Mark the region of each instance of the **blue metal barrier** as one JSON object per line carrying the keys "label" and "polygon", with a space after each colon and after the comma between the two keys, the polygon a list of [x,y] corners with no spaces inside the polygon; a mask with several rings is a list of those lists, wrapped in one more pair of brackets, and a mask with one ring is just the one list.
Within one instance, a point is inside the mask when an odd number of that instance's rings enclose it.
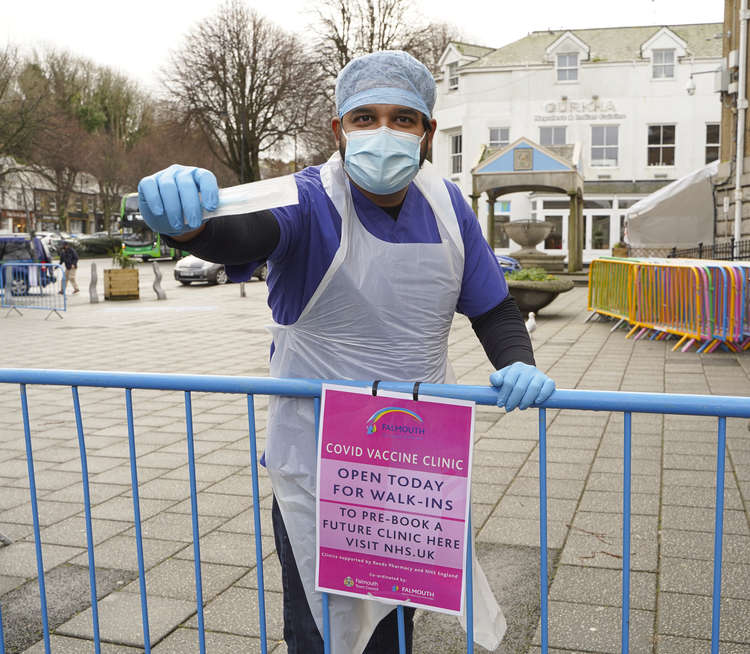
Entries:
{"label": "blue metal barrier", "polygon": [[64,267],[58,264],[46,263],[6,263],[0,265],[0,308],[9,309],[8,314],[14,311],[21,314],[21,309],[37,309],[49,311],[47,318],[54,313],[62,318],[61,312],[66,311],[66,297],[64,293],[66,278],[66,273]]}
{"label": "blue metal barrier", "polygon": [[[187,445],[195,570],[196,608],[200,653],[206,652],[203,613],[203,602],[191,392],[243,394],[247,396],[248,426],[250,449],[261,652],[267,652],[258,471],[256,455],[254,395],[280,395],[314,398],[318,415],[322,381],[240,377],[18,369],[0,369],[0,383],[19,384],[30,488],[45,651],[50,654],[50,629],[47,616],[47,606],[27,393],[27,385],[67,386],[71,388],[81,460],[92,611],[94,647],[98,654],[101,649],[96,596],[95,555],[91,524],[91,512],[84,432],[78,387],[122,388],[125,392],[125,399],[143,628],[144,649],[147,654],[151,649],[136,462],[136,443],[132,391],[140,389],[184,392]],[[719,638],[723,525],[724,477],[727,417],[750,418],[750,398],[733,397],[569,390],[558,390],[539,410],[540,534],[540,575],[541,651],[547,653],[549,644],[548,613],[546,435],[546,409],[570,409],[623,412],[624,418],[622,619],[621,652],[629,652],[630,587],[631,453],[631,417],[633,412],[703,416],[714,416],[718,418],[711,649],[712,654],[719,652]],[[496,405],[497,395],[491,387],[421,384],[423,394],[474,401],[483,405]],[[473,652],[471,553],[470,540],[467,555],[467,653]],[[413,384],[382,381],[380,389],[411,393]],[[400,650],[405,653],[403,611],[399,606],[398,615]],[[330,651],[330,624],[324,611],[324,637],[326,652]],[[2,609],[0,605],[0,654],[5,654]],[[336,381],[330,383],[359,387],[368,387],[370,382]]]}

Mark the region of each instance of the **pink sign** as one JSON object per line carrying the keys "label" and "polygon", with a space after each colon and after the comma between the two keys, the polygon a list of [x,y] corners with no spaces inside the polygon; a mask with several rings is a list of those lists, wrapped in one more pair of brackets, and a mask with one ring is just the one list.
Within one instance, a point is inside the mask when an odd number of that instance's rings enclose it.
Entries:
{"label": "pink sign", "polygon": [[316,590],[399,603],[455,614],[462,612],[474,415],[474,403],[427,396],[415,401],[408,395],[381,391],[376,398],[368,389],[323,386],[318,447],[317,503],[317,545]]}

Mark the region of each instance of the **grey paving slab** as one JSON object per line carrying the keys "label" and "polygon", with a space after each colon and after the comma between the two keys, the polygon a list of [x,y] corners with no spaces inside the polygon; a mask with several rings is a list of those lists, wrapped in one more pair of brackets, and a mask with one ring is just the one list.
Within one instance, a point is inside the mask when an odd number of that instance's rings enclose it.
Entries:
{"label": "grey paving slab", "polygon": [[[622,557],[623,553],[622,522],[621,516],[607,513],[579,512],[575,516],[570,535],[565,544],[561,559],[562,563],[578,565],[614,568],[621,568],[623,564]],[[652,572],[656,571],[658,562],[657,517],[634,514],[631,518],[631,569]]]}
{"label": "grey paving slab", "polygon": [[[50,650],[56,654],[89,654],[95,651],[93,640],[80,638],[76,638],[52,634],[50,638]],[[143,648],[135,648],[108,643],[100,643],[100,648],[101,654],[140,654],[144,651]],[[31,647],[25,650],[23,654],[45,654],[46,651],[43,639]]]}
{"label": "grey paving slab", "polygon": [[[164,539],[189,543],[193,542],[193,531],[192,514],[164,511],[142,522],[141,531],[144,538]],[[199,508],[198,519],[199,534],[209,533],[224,523],[225,518],[207,515],[202,515]],[[135,536],[135,527],[129,527],[124,533],[128,536]]]}
{"label": "grey paving slab", "polygon": [[[703,654],[710,651],[711,645],[710,640],[702,640],[662,635],[657,635],[655,653],[658,654]],[[723,654],[747,654],[748,648],[746,644],[732,643],[719,639],[719,651]]]}
{"label": "grey paving slab", "polygon": [[[143,646],[144,640],[140,596],[130,593],[114,592],[98,602],[98,606],[100,633],[103,640],[133,647]],[[151,595],[148,608],[150,644],[157,643],[195,612],[195,603]],[[56,629],[59,634],[75,637],[92,639],[93,634],[91,610],[90,607]]]}
{"label": "grey paving slab", "polygon": [[[87,547],[86,522],[84,516],[76,515],[63,520],[51,526],[41,530],[41,537],[42,543],[46,543],[85,548]],[[92,521],[92,530],[93,540],[96,545],[127,529],[127,524],[119,521],[97,519]]]}
{"label": "grey paving slab", "polygon": [[[255,534],[254,518],[253,511],[249,509],[222,524],[219,531],[226,531],[247,534]],[[272,534],[272,523],[271,512],[265,509],[261,509],[260,513],[261,533],[268,535]]]}
{"label": "grey paving slab", "polygon": [[[76,503],[52,502],[43,499],[37,501],[38,517],[40,526],[48,526],[65,518],[80,512],[82,507]],[[34,523],[31,501],[0,513],[0,522],[20,523],[30,525]]]}
{"label": "grey paving slab", "polygon": [[[239,466],[217,465],[209,464],[196,464],[195,469],[196,479],[205,482],[214,482],[226,478],[241,469]],[[163,479],[189,479],[190,473],[188,466],[186,465],[178,467],[170,471],[163,475]]]}
{"label": "grey paving slab", "polygon": [[[547,493],[549,498],[572,499],[579,499],[584,486],[584,480],[571,480],[547,479]],[[508,495],[523,495],[535,497],[539,497],[539,477],[519,477],[514,479],[508,489]]]}
{"label": "grey paving slab", "polygon": [[[98,567],[138,571],[138,551],[136,539],[122,535],[117,535],[104,542],[96,548],[95,553],[96,564]],[[144,538],[142,542],[144,562],[145,569],[149,569],[184,548],[186,543],[166,540],[148,539]],[[83,566],[88,565],[88,558],[86,554],[82,554],[70,561]]]}
{"label": "grey paving slab", "polygon": [[[660,564],[660,591],[712,596],[713,590],[713,561],[690,559],[681,559],[669,557],[662,557]],[[722,597],[750,600],[750,565],[723,561],[722,566],[721,589]]]}
{"label": "grey paving slab", "polygon": [[[620,570],[567,565],[560,565],[556,571],[554,580],[551,585],[550,599],[555,600],[602,606],[622,607],[622,574]],[[632,608],[655,611],[656,607],[656,573],[631,572],[630,583],[630,601]]]}
{"label": "grey paving slab", "polygon": [[0,575],[0,597],[5,594],[16,588],[17,588],[26,582],[26,579],[22,577],[6,575]]}
{"label": "grey paving slab", "polygon": [[[707,487],[675,486],[662,488],[662,504],[667,505],[692,506],[713,508],[716,503],[716,493],[715,488]],[[742,498],[734,484],[725,485],[724,502],[725,509],[739,510],[743,508]]]}
{"label": "grey paving slab", "polygon": [[[215,531],[201,538],[200,543],[201,557],[202,561],[250,568],[255,566],[256,561],[255,542],[254,536],[229,532]],[[264,556],[273,551],[275,546],[272,534],[270,534],[261,537]],[[180,550],[177,556],[188,560],[193,560],[193,549],[191,545]]]}
{"label": "grey paving slab", "polygon": [[[215,516],[229,518],[234,517],[252,505],[252,498],[239,495],[228,495],[203,491],[198,493],[197,502],[199,509],[199,514],[207,516]],[[168,511],[176,513],[192,513],[190,499],[171,505]]]}
{"label": "grey paving slab", "polygon": [[[505,495],[494,510],[492,514],[493,518],[512,517],[539,520],[540,506],[538,498],[515,495]],[[548,498],[547,505],[547,520],[563,522],[571,522],[578,503],[574,500]]]}
{"label": "grey paving slab", "polygon": [[[697,638],[702,638],[711,633],[711,597],[664,592],[659,594],[658,603],[657,629],[659,634]],[[750,622],[746,619],[750,612],[750,601],[728,598],[721,601],[721,611],[720,638],[737,643],[744,643],[750,651]]]}
{"label": "grey paving slab", "polygon": [[[661,555],[667,557],[690,558],[706,560],[713,560],[714,540],[712,533],[686,531],[682,530],[662,529],[661,534]],[[730,534],[724,536],[723,543],[723,560],[727,562],[750,563],[750,537]]]}
{"label": "grey paving slab", "polygon": [[[35,545],[30,542],[15,542],[11,544],[0,548],[0,575],[7,576],[21,576],[25,578],[35,578],[37,574],[37,562]],[[45,571],[50,570],[65,562],[69,561],[81,553],[83,549],[58,545],[44,545],[42,549],[42,558]]]}
{"label": "grey paving slab", "polygon": [[[244,636],[256,637],[260,635],[257,594],[253,589],[235,587],[231,588],[220,595],[205,607],[204,618],[206,629]],[[269,638],[278,641],[283,640],[283,630],[281,618],[281,593],[266,592],[265,598],[267,609],[266,629]],[[186,625],[192,627],[197,627],[197,618],[192,618]]]}
{"label": "grey paving slab", "polygon": [[[94,483],[90,482],[88,488],[90,501],[92,506],[99,504],[107,500],[127,492],[130,486],[99,483]],[[59,490],[46,492],[44,496],[45,500],[64,502],[75,502],[80,503],[83,507],[84,495],[82,483],[75,483]]]}
{"label": "grey paving slab", "polygon": [[[92,517],[111,520],[127,522],[132,524],[134,521],[134,506],[132,497],[118,496],[92,507]],[[139,509],[141,520],[145,520],[174,505],[176,501],[169,499],[139,498]]]}
{"label": "grey paving slab", "polygon": [[[663,506],[661,514],[661,523],[663,528],[672,529],[686,529],[692,531],[704,531],[713,533],[715,525],[715,509],[709,508],[674,506]],[[750,531],[748,527],[747,517],[744,511],[725,509],[723,516],[723,523],[724,533],[731,534],[750,535]]]}
{"label": "grey paving slab", "polygon": [[[555,601],[549,603],[549,643],[551,647],[581,652],[598,652],[616,654],[621,653],[621,611],[615,607],[589,605]],[[638,652],[652,651],[653,634],[654,613],[648,611],[632,610],[630,620],[630,633],[631,651]],[[540,644],[540,633],[538,629],[533,644]]]}
{"label": "grey paving slab", "polygon": [[[147,597],[157,596],[173,598],[196,602],[196,576],[194,562],[173,558],[164,561],[151,569],[146,574]],[[203,561],[201,565],[201,582],[203,602],[208,602],[246,574],[246,568],[241,567],[215,564]],[[140,580],[135,580],[123,588],[123,592],[140,593]]]}
{"label": "grey paving slab", "polygon": [[[586,512],[596,512],[621,514],[623,510],[623,496],[622,492],[586,490],[581,497],[578,510]],[[631,493],[630,500],[632,514],[659,515],[659,495],[654,493]]]}
{"label": "grey paving slab", "polygon": [[[282,579],[281,566],[275,551],[267,555],[264,551],[263,570],[263,585],[266,590],[281,593],[282,591]],[[258,569],[254,568],[234,583],[235,586],[256,589],[258,588]]]}
{"label": "grey paving slab", "polygon": [[[236,654],[240,651],[244,654],[260,654],[262,651],[260,638],[247,637],[226,633],[207,631],[204,636],[206,651],[212,654]],[[184,654],[188,652],[200,652],[199,639],[199,633],[197,629],[180,628],[171,634],[152,649],[153,654]],[[267,641],[268,652],[281,654],[278,641]]]}
{"label": "grey paving slab", "polygon": [[[501,516],[503,517],[491,517],[484,524],[477,538],[479,542],[538,547],[540,542],[540,528],[538,520]],[[568,529],[565,522],[549,520],[547,526],[548,548],[558,549],[562,547]]]}

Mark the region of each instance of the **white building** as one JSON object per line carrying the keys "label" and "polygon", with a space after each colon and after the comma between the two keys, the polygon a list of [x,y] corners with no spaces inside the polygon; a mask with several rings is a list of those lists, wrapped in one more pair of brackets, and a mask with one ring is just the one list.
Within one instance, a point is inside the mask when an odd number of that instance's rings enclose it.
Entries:
{"label": "white building", "polygon": [[[456,182],[468,197],[472,192],[472,170],[485,146],[503,148],[523,137],[544,146],[570,144],[580,151],[580,171],[584,179],[584,262],[611,251],[611,246],[622,239],[623,211],[648,193],[718,158],[721,108],[717,85],[727,81],[716,70],[721,67],[722,23],[690,25],[654,26],[535,32],[498,50],[459,43],[449,44],[440,61],[442,75],[437,77],[438,94],[435,112],[438,128],[433,147],[433,161],[444,176]],[[542,246],[549,254],[567,251],[568,197],[536,191],[501,196],[495,203],[496,225],[509,219],[534,218],[555,223],[555,229]],[[495,229],[495,246],[500,253],[515,250],[501,229]],[[484,194],[477,205],[480,222],[487,233],[488,201]]]}

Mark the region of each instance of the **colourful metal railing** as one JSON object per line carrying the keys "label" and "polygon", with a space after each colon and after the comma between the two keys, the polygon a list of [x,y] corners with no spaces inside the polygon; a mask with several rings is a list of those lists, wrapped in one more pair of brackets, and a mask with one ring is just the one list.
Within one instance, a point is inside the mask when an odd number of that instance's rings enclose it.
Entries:
{"label": "colourful metal railing", "polygon": [[[78,387],[120,388],[124,391],[142,615],[144,652],[151,652],[151,644],[143,551],[133,399],[133,390],[138,389],[184,392],[186,443],[188,461],[199,647],[202,654],[206,651],[199,538],[192,400],[193,392],[245,394],[247,405],[258,594],[261,652],[268,652],[264,598],[263,562],[260,517],[260,499],[256,453],[254,395],[281,395],[312,398],[319,415],[322,380],[315,380],[104,372],[16,369],[0,369],[0,383],[16,384],[19,388],[29,481],[45,652],[51,652],[49,623],[33,453],[27,385],[70,386],[81,462],[91,598],[94,650],[101,652],[96,586],[95,550],[91,525],[91,502],[86,458],[87,450]],[[540,541],[540,619],[541,651],[547,654],[549,646],[547,544],[547,422],[546,409],[557,409],[622,412],[624,416],[623,451],[623,525],[621,652],[628,653],[630,642],[630,578],[631,562],[630,539],[631,509],[631,415],[636,412],[718,417],[712,606],[711,653],[719,653],[719,641],[724,497],[724,465],[726,453],[726,417],[750,418],[750,398],[711,396],[569,390],[558,390],[539,409]],[[497,403],[497,392],[492,387],[422,384],[419,390],[426,395],[455,398],[492,406]],[[467,565],[467,653],[473,653],[471,565]],[[380,389],[412,393],[413,384],[382,382]],[[399,607],[399,648],[405,653],[403,610]],[[6,654],[2,613],[0,605],[0,654]],[[330,624],[325,620],[323,636],[327,652],[330,646]],[[334,384],[366,387],[372,383],[335,380]],[[470,538],[467,561],[471,561]]]}
{"label": "colourful metal railing", "polygon": [[750,348],[750,264],[746,262],[734,262],[684,259],[626,259],[602,258],[591,262],[589,273],[588,310],[618,319],[618,326],[625,322],[631,326],[626,338],[649,338],[657,341],[674,335],[678,339],[672,350],[688,351],[695,344],[698,352],[710,352],[720,347],[734,351]]}

